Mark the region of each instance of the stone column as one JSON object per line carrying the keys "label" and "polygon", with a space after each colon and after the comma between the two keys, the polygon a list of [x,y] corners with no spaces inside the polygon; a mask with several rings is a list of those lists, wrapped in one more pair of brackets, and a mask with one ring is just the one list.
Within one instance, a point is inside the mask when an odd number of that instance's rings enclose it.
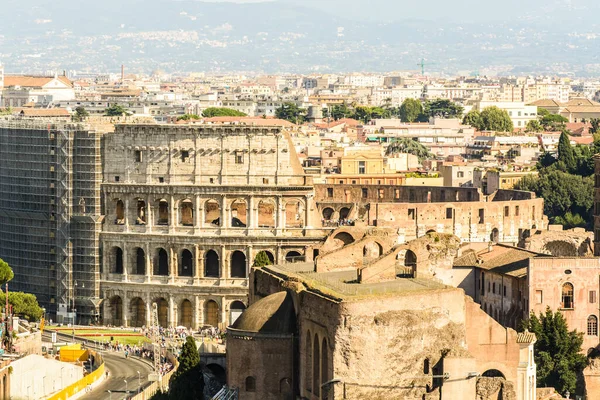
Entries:
{"label": "stone column", "polygon": [[220,309],[221,313],[220,321],[219,321],[222,325],[223,329],[229,325],[229,321],[227,320],[228,310],[227,302],[225,297],[221,297],[221,305]]}
{"label": "stone column", "polygon": [[123,254],[122,254],[123,274],[123,281],[127,282],[128,280],[128,266],[129,264],[127,248],[126,243],[123,243],[122,246]]}
{"label": "stone column", "polygon": [[151,251],[149,243],[146,243],[146,249],[145,253],[146,261],[146,267],[145,272],[146,282],[150,282],[152,274],[153,274],[153,265],[152,260]]}
{"label": "stone column", "polygon": [[256,211],[255,213],[254,195],[253,197],[252,195],[248,197],[247,207],[248,205],[247,214],[247,228],[252,229],[256,229],[258,226],[257,221],[258,223],[258,221],[257,217],[255,220]]}
{"label": "stone column", "polygon": [[200,207],[200,196],[196,194],[195,198],[194,215],[194,226],[197,231],[201,227],[202,223],[202,219],[201,217],[202,213]]}
{"label": "stone column", "polygon": [[306,196],[305,213],[305,225],[304,223],[305,228],[312,228],[313,226],[313,222],[311,216],[312,215],[311,211],[313,208],[313,196],[314,195],[310,194]]}
{"label": "stone column", "polygon": [[170,247],[169,250],[169,279],[171,283],[174,283],[176,275],[177,275],[177,254],[173,248],[174,247]]}
{"label": "stone column", "polygon": [[147,196],[146,203],[146,228],[147,232],[151,233],[154,225],[154,224],[152,212],[152,207],[151,198]]}
{"label": "stone column", "polygon": [[129,206],[129,200],[127,197],[124,202],[124,209],[125,207],[124,214],[124,219],[125,217],[124,225],[126,229],[126,231],[129,230],[129,211],[130,213]]}
{"label": "stone column", "polygon": [[169,327],[173,327],[176,326],[176,320],[177,322],[176,313],[176,306],[175,301],[173,296],[169,296],[168,304],[169,308],[168,323]]}
{"label": "stone column", "polygon": [[199,329],[204,325],[204,300],[199,297],[201,296],[195,296],[195,302],[194,323],[194,329],[198,330]]}
{"label": "stone column", "polygon": [[176,220],[177,214],[177,210],[175,206],[175,200],[173,195],[171,195],[170,198],[170,205],[169,226],[169,232],[173,232],[177,224],[177,218]]}
{"label": "stone column", "polygon": [[198,227],[200,228],[204,228],[205,226],[205,218],[204,203],[206,199],[203,199],[198,196],[197,195],[198,205],[197,207],[198,211]]}
{"label": "stone column", "polygon": [[102,248],[102,258],[103,262],[102,269],[103,273],[102,273],[104,281],[109,279],[110,268],[110,264],[108,247],[105,242]]}
{"label": "stone column", "polygon": [[195,245],[195,261],[196,267],[194,272],[194,276],[196,280],[197,280],[204,277],[204,251],[200,249],[198,245]]}
{"label": "stone column", "polygon": [[246,277],[249,277],[251,267],[253,263],[253,247],[254,246],[250,245],[247,247],[246,264]]}
{"label": "stone column", "polygon": [[129,300],[127,291],[123,291],[122,303],[122,324],[125,328],[129,326]]}
{"label": "stone column", "polygon": [[221,201],[221,205],[220,222],[221,228],[226,229],[230,227],[231,223],[231,217],[227,199],[225,195],[223,195]]}
{"label": "stone column", "polygon": [[146,310],[146,327],[150,327],[152,324],[152,299],[150,295],[150,293],[149,292],[146,296],[146,304],[145,302]]}
{"label": "stone column", "polygon": [[225,250],[225,246],[221,245],[220,253],[219,258],[221,265],[220,272],[221,270],[220,278],[225,279],[225,278],[229,278],[229,266],[226,259]]}
{"label": "stone column", "polygon": [[277,196],[276,201],[276,227],[278,231],[284,229],[285,227],[285,217],[283,209],[283,200],[281,196]]}

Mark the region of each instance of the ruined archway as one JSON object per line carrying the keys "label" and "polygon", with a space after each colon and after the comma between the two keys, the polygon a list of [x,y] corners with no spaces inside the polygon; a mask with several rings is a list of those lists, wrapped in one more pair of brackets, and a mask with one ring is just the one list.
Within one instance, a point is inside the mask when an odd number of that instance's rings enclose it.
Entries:
{"label": "ruined archway", "polygon": [[211,326],[216,327],[218,326],[219,318],[219,309],[218,305],[215,301],[211,300],[210,300],[206,302],[205,311],[205,322],[206,324]]}
{"label": "ruined archway", "polygon": [[157,310],[158,320],[160,326],[165,328],[168,327],[168,317],[169,309],[167,300],[163,298],[158,298],[155,302],[157,306]]}
{"label": "ruined archway", "polygon": [[242,199],[235,199],[231,204],[231,228],[243,228],[247,226],[247,213],[248,213],[246,200]]}
{"label": "ruined archway", "polygon": [[230,265],[230,273],[232,278],[247,278],[246,267],[246,258],[245,254],[241,251],[234,251],[231,256]]}
{"label": "ruined archway", "polygon": [[300,252],[296,251],[289,251],[288,253],[287,251],[285,258],[286,262],[291,263],[296,262],[300,262],[304,261],[304,258]]}
{"label": "ruined archway", "polygon": [[193,226],[194,222],[193,209],[194,209],[192,201],[188,199],[184,199],[180,204],[180,222],[182,226]]}
{"label": "ruined archway", "polygon": [[130,307],[130,326],[135,327],[140,327],[145,326],[146,322],[146,305],[142,298],[136,297],[131,300]]}
{"label": "ruined archway", "polygon": [[169,273],[169,259],[167,251],[162,248],[158,248],[156,256],[156,260],[154,264],[154,275],[163,276],[167,276]]}
{"label": "ruined archway", "polygon": [[296,200],[290,200],[285,205],[285,228],[302,228],[304,225],[304,215],[303,217],[304,210],[303,205],[300,201]]}
{"label": "ruined archway", "polygon": [[179,309],[179,325],[183,326],[187,328],[191,328],[193,324],[193,310],[192,303],[188,299],[184,299],[181,303]]}
{"label": "ruined archway", "polygon": [[168,225],[169,223],[169,204],[166,200],[162,199],[160,200],[159,201],[158,212],[157,221],[157,225]]}
{"label": "ruined archway", "polygon": [[146,259],[144,250],[141,248],[137,248],[136,251],[136,269],[134,273],[134,274],[141,275],[145,275],[146,271]]}
{"label": "ruined archway", "polygon": [[218,201],[212,199],[205,201],[204,209],[205,219],[204,223],[207,225],[211,225],[217,227],[221,225],[220,221],[221,217],[221,208]]}
{"label": "ruined archway", "polygon": [[383,246],[375,241],[371,241],[371,242],[366,243],[364,247],[363,248],[363,257],[368,260],[371,260],[379,258],[383,253]]}
{"label": "ruined archway", "polygon": [[179,276],[186,277],[192,277],[194,272],[193,263],[193,256],[191,251],[184,249],[181,254],[181,260],[179,268]]}
{"label": "ruined archway", "polygon": [[334,249],[340,248],[355,242],[354,237],[350,234],[347,232],[339,232],[334,236],[332,240],[332,244]]}
{"label": "ruined archway", "polygon": [[115,211],[116,215],[115,220],[115,224],[119,225],[123,225],[125,222],[125,210],[124,203],[122,200],[118,199],[116,202],[116,207]]}
{"label": "ruined archway", "polygon": [[261,228],[275,228],[275,204],[271,201],[265,200],[261,200],[258,205],[258,226]]}
{"label": "ruined archway", "polygon": [[146,203],[143,199],[138,199],[137,201],[136,218],[136,222],[135,220],[136,225],[145,225],[147,222],[147,218],[146,216],[147,212],[146,207]]}
{"label": "ruined archway", "polygon": [[350,212],[350,208],[346,207],[342,207],[339,212],[340,218],[342,220],[348,219]]}
{"label": "ruined archway", "polygon": [[114,268],[112,272],[116,274],[123,274],[124,270],[123,254],[123,250],[119,247],[114,247],[113,249],[114,263]]}
{"label": "ruined archway", "polygon": [[220,277],[220,270],[219,257],[216,251],[210,250],[205,253],[205,269],[204,273],[205,277],[211,277],[216,278]]}
{"label": "ruined archway", "polygon": [[110,313],[112,317],[112,324],[115,326],[123,326],[123,302],[121,296],[116,295],[111,298],[109,303]]}
{"label": "ruined archway", "polygon": [[322,216],[325,221],[330,221],[334,213],[334,212],[333,208],[329,207],[325,207],[322,212]]}

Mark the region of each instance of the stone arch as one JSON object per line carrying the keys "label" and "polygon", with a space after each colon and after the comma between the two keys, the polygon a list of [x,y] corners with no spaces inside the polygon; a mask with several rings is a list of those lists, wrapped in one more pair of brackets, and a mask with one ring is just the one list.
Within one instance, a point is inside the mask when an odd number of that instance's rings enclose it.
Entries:
{"label": "stone arch", "polygon": [[144,301],[140,297],[136,297],[131,300],[130,305],[130,326],[135,327],[143,327],[146,323],[146,305]]}
{"label": "stone arch", "polygon": [[158,322],[160,326],[164,328],[168,327],[168,320],[169,308],[167,300],[166,300],[162,297],[155,299],[155,303],[157,307]]}
{"label": "stone arch", "polygon": [[145,275],[146,271],[146,258],[144,250],[141,248],[137,248],[136,251],[136,265],[135,263],[136,268],[134,274],[141,275]]}
{"label": "stone arch", "polygon": [[245,380],[245,391],[248,392],[255,392],[256,390],[256,379],[252,376],[247,376]]}
{"label": "stone arch", "polygon": [[157,224],[158,225],[169,225],[169,205],[168,201],[164,199],[160,199],[158,202]]}
{"label": "stone arch", "polygon": [[366,243],[363,248],[363,257],[369,260],[377,259],[383,255],[383,246],[379,243],[373,240]]}
{"label": "stone arch", "polygon": [[506,379],[505,375],[499,370],[495,369],[489,369],[487,370],[480,375],[484,377],[497,378],[502,378]]}
{"label": "stone arch", "polygon": [[415,277],[416,272],[417,268],[417,256],[415,252],[409,249],[405,249],[398,252],[396,256],[396,276],[402,278],[411,278]]}
{"label": "stone arch", "polygon": [[246,256],[244,252],[237,250],[231,254],[230,265],[230,274],[232,278],[247,278]]}
{"label": "stone arch", "polygon": [[321,348],[321,374],[320,385],[330,380],[329,375],[329,357],[328,352],[327,339],[323,337]]}
{"label": "stone arch", "polygon": [[306,338],[305,359],[306,363],[305,378],[306,382],[305,383],[305,389],[311,392],[312,388],[312,369],[313,365],[312,356],[313,351],[311,331],[308,329]]}
{"label": "stone arch", "polygon": [[216,278],[220,277],[220,268],[219,257],[217,252],[213,250],[210,250],[205,253],[204,259],[205,263],[205,269],[204,273],[205,277],[211,277]]}
{"label": "stone arch", "polygon": [[340,232],[336,234],[335,235],[332,240],[335,247],[336,248],[340,248],[355,242],[355,241],[354,237],[347,232]]}
{"label": "stone arch", "polygon": [[123,274],[124,270],[123,250],[120,247],[116,246],[113,249],[114,264],[114,268],[112,272],[116,274]]}
{"label": "stone arch", "polygon": [[580,256],[577,247],[572,243],[566,241],[558,240],[553,240],[555,241],[550,241],[545,244],[542,249],[542,252],[549,254],[556,257],[575,257]]}
{"label": "stone arch", "polygon": [[315,332],[313,343],[313,357],[312,355],[313,363],[313,389],[312,393],[318,398],[320,398],[320,384],[321,386],[320,377],[320,366],[321,362],[320,349],[320,345],[318,336]]}
{"label": "stone arch", "polygon": [[350,214],[350,208],[348,207],[342,207],[339,212],[340,218],[341,219],[343,220],[348,219],[348,218]]}
{"label": "stone arch", "polygon": [[218,201],[213,199],[208,199],[204,204],[204,223],[209,225],[216,226],[221,226],[221,207]]}
{"label": "stone arch", "polygon": [[193,324],[193,307],[191,301],[185,298],[181,303],[179,307],[179,325],[183,326],[187,328],[191,328]]}
{"label": "stone arch", "polygon": [[230,306],[230,323],[232,326],[234,322],[239,318],[246,308],[246,307],[243,302],[239,301],[233,301]]}
{"label": "stone arch", "polygon": [[490,235],[490,241],[497,244],[499,241],[499,231],[497,228],[493,228]]}
{"label": "stone arch", "polygon": [[205,307],[205,321],[206,325],[217,327],[219,322],[219,307],[217,303],[213,300],[207,300]]}
{"label": "stone arch", "polygon": [[431,235],[429,234],[437,233],[437,231],[433,229],[428,230],[426,231],[426,235]]}
{"label": "stone arch", "polygon": [[322,216],[325,221],[330,221],[332,218],[334,213],[334,209],[330,207],[325,207],[322,212]]}
{"label": "stone arch", "polygon": [[136,212],[136,219],[135,224],[138,225],[146,225],[147,221],[147,207],[146,202],[142,199],[137,199]]}
{"label": "stone arch", "polygon": [[276,210],[275,203],[271,200],[266,200],[262,199],[258,204],[257,210],[258,214],[258,227],[263,228],[275,228],[275,208]]}
{"label": "stone arch", "polygon": [[226,372],[224,368],[220,365],[211,363],[206,366],[211,372],[215,377],[218,382],[219,385],[224,385],[226,382]]}
{"label": "stone arch", "polygon": [[156,254],[156,260],[154,264],[154,269],[153,274],[160,276],[169,276],[169,257],[167,251],[162,248],[158,248]]}
{"label": "stone arch", "polygon": [[193,255],[191,251],[185,248],[181,253],[181,261],[179,267],[179,276],[186,277],[192,277],[194,274]]}
{"label": "stone arch", "polygon": [[125,208],[124,203],[121,199],[117,199],[116,201],[115,210],[116,217],[115,218],[115,224],[120,225],[126,224],[125,223]]}
{"label": "stone arch", "polygon": [[112,317],[112,325],[117,326],[123,326],[123,302],[121,297],[117,295],[112,296],[109,301],[110,314]]}
{"label": "stone arch", "polygon": [[598,318],[594,315],[589,315],[587,321],[587,335],[592,336],[598,336]]}
{"label": "stone arch", "polygon": [[288,263],[304,261],[304,258],[300,252],[296,251],[290,251],[286,253],[285,259]]}
{"label": "stone arch", "polygon": [[231,217],[231,228],[243,228],[247,227],[247,221],[248,211],[247,200],[240,198],[234,200],[230,203]]}
{"label": "stone arch", "polygon": [[304,206],[303,202],[297,199],[291,199],[286,202],[284,211],[285,213],[285,228],[304,228]]}
{"label": "stone arch", "polygon": [[185,199],[180,202],[179,210],[180,218],[180,224],[183,226],[194,226],[194,207],[193,202],[189,199]]}

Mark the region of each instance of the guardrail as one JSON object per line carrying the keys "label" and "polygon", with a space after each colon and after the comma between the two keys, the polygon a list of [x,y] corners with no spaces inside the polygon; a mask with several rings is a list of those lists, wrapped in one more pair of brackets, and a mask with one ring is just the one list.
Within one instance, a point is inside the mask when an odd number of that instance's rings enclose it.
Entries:
{"label": "guardrail", "polygon": [[134,396],[130,397],[129,400],[147,400],[154,396],[161,388],[168,388],[171,377],[178,367],[178,362],[174,356],[170,353],[167,353],[167,357],[172,364],[173,365],[173,369],[161,377],[160,382],[156,381],[149,385],[142,391]]}
{"label": "guardrail", "polygon": [[105,363],[103,362],[96,370],[84,377],[78,381],[68,386],[57,393],[47,398],[47,400],[66,400],[71,397],[83,390],[89,385],[95,382],[99,379],[104,376],[105,370]]}

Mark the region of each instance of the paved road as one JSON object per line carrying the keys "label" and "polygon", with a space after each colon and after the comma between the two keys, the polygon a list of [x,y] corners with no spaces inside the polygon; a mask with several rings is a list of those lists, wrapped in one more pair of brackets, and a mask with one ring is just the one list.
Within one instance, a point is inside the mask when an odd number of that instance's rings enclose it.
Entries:
{"label": "paved road", "polygon": [[[140,387],[145,387],[147,383],[147,377],[153,370],[150,364],[139,359],[130,357],[125,359],[124,353],[120,352],[102,351],[102,355],[105,361],[105,366],[110,373],[109,378],[93,390],[93,392],[81,397],[80,399],[87,400],[120,400],[125,399],[138,391]],[[71,340],[71,335],[59,335],[59,341],[66,339]],[[51,341],[51,334],[48,332],[44,332],[44,340]],[[129,394],[125,393],[127,388]],[[137,371],[139,371],[139,381]]]}

